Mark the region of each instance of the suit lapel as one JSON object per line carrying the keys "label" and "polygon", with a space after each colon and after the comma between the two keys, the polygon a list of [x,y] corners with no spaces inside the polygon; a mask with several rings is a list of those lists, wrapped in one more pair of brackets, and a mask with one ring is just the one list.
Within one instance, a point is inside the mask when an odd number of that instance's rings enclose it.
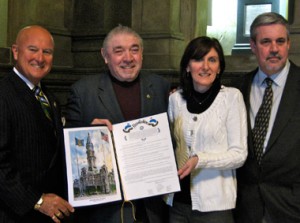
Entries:
{"label": "suit lapel", "polygon": [[31,112],[34,113],[35,113],[35,117],[40,118],[43,116],[45,116],[42,109],[41,108],[40,104],[36,99],[33,91],[31,91],[24,81],[14,73],[11,73],[10,78],[12,85],[14,85],[18,95],[22,100],[24,104],[25,107],[29,107]]}
{"label": "suit lapel", "polygon": [[[39,101],[35,98],[34,93],[35,92],[31,91],[24,81],[19,78],[15,73],[11,73],[11,81],[15,88],[18,93],[18,96],[23,99],[21,100],[24,102],[24,106],[29,108],[30,111],[36,119],[40,120],[40,125],[48,125],[52,127],[53,129],[53,125],[48,119],[45,115],[43,109],[42,109]],[[62,124],[58,125],[58,122],[61,122],[57,103],[49,92],[48,92],[46,87],[42,85],[42,88],[48,99],[50,104],[53,115],[53,119],[55,126],[59,128]]]}
{"label": "suit lapel", "polygon": [[[266,154],[272,150],[272,146],[281,133],[284,129],[293,113],[295,109],[296,105],[295,103],[291,103],[291,101],[294,101],[294,98],[300,98],[300,80],[299,75],[295,75],[298,71],[295,65],[291,61],[291,65],[290,69],[285,86],[281,100],[276,117],[274,123],[273,127],[268,143],[266,150]],[[256,70],[247,75],[243,86],[241,90],[244,96],[245,104],[248,111],[250,110],[250,98],[251,86],[254,77],[257,72],[257,68]],[[253,142],[252,138],[249,112],[247,113],[248,129],[249,132],[248,137],[249,155],[254,156],[253,147]]]}
{"label": "suit lapel", "polygon": [[120,122],[121,119],[121,121],[125,121],[117,100],[110,78],[108,73],[106,73],[102,75],[99,81],[98,90],[98,96],[103,105],[108,111],[111,117],[112,124],[113,123]]}
{"label": "suit lapel", "polygon": [[55,135],[56,139],[56,143],[55,151],[52,158],[48,169],[51,169],[55,164],[56,166],[57,158],[60,154],[64,152],[62,148],[63,148],[63,136],[61,115],[61,111],[59,107],[58,103],[55,98],[48,90],[43,84],[42,86],[43,91],[47,97],[48,100],[51,108],[52,114],[52,118],[53,120],[51,124],[45,114],[42,115],[48,120],[44,122],[46,123],[50,123]]}
{"label": "suit lapel", "polygon": [[141,85],[141,117],[144,117],[149,115],[149,112],[153,110],[153,105],[154,95],[155,93],[153,89],[153,84],[151,80],[145,74],[141,73],[140,75]]}
{"label": "suit lapel", "polygon": [[[114,92],[112,84],[108,73],[104,74],[103,74],[99,80],[98,91],[98,96],[103,105],[108,111],[111,117],[113,123],[123,121],[125,121],[117,100],[116,96]],[[153,101],[155,93],[153,88],[153,84],[151,80],[147,76],[147,75],[141,72],[139,75],[140,75],[141,92],[141,117],[148,116],[151,111],[153,110]],[[116,120],[118,121],[113,121]]]}
{"label": "suit lapel", "polygon": [[[49,122],[48,118],[45,115],[43,109],[42,109],[39,101],[35,98],[34,93],[35,92],[31,91],[24,81],[19,78],[15,73],[11,73],[10,78],[12,85],[14,85],[19,97],[21,98],[24,103],[24,107],[28,107],[30,111],[33,115],[38,121],[42,131],[43,130],[50,128],[54,131],[53,126],[53,124]],[[60,132],[62,129],[58,106],[55,101],[51,94],[48,93],[46,88],[42,86],[44,92],[49,100],[49,102],[53,111],[53,120],[55,124],[55,131],[57,142],[57,146],[56,146],[54,154],[52,158],[51,165],[50,163],[49,168],[53,165],[54,161],[55,161],[59,151],[60,148],[61,150],[61,140],[62,140],[61,136],[62,132]],[[49,137],[53,137],[50,134]],[[54,133],[53,136],[54,138]]]}
{"label": "suit lapel", "polygon": [[[50,124],[52,124],[54,129],[56,132],[60,130],[62,127],[61,113],[58,103],[54,97],[51,93],[49,93],[48,89],[44,86],[42,86],[43,91],[45,94],[47,98],[50,105],[52,116],[53,122]],[[48,123],[50,123],[48,119],[47,118]],[[45,114],[44,116],[46,117]]]}
{"label": "suit lapel", "polygon": [[270,137],[267,147],[267,151],[271,150],[274,143],[286,126],[293,114],[297,105],[294,99],[296,98],[300,98],[300,86],[299,69],[298,71],[296,67],[291,61],[291,65],[290,69],[284,89],[282,97],[279,106],[272,131]]}

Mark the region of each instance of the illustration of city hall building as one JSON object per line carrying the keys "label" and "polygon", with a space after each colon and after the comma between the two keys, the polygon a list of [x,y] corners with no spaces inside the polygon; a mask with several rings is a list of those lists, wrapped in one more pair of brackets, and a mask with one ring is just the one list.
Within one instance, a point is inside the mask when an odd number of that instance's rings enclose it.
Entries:
{"label": "illustration of city hall building", "polygon": [[[81,168],[80,181],[77,179],[74,180],[74,191],[77,196],[89,195],[98,194],[104,194],[113,193],[116,187],[115,186],[114,174],[113,170],[109,173],[105,161],[98,172],[96,165],[96,159],[95,155],[94,146],[91,140],[89,132],[88,134],[86,145],[86,149],[88,168],[85,167]],[[106,148],[101,148],[104,149]]]}

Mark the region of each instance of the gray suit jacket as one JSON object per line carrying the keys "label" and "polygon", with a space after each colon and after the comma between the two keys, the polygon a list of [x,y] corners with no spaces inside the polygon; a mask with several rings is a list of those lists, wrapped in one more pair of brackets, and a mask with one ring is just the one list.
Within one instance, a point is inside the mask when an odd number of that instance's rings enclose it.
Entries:
{"label": "gray suit jacket", "polygon": [[[114,124],[126,121],[123,116],[115,95],[111,81],[108,73],[100,73],[102,74],[87,77],[75,83],[71,88],[71,93],[68,101],[66,118],[68,126],[89,126],[94,118],[109,119]],[[167,111],[169,90],[170,86],[166,80],[159,76],[143,72],[140,73],[141,93],[141,117],[149,116]]]}
{"label": "gray suit jacket", "polygon": [[[94,118],[109,119],[113,125],[114,124],[126,121],[124,118],[120,108],[108,73],[101,73],[101,74],[84,78],[74,84],[71,88],[71,93],[68,101],[66,118],[67,126],[71,126],[75,127],[82,126],[89,126]],[[167,111],[169,91],[170,89],[170,85],[166,80],[159,76],[142,72],[140,74],[141,104],[141,117],[149,116]],[[118,220],[120,215],[119,213],[121,206],[120,202],[113,203],[87,208],[82,212],[76,210],[78,218],[85,219],[86,222],[96,222],[93,218],[98,219],[97,222],[108,222],[105,220],[100,220],[106,218],[103,216],[117,216]],[[154,223],[165,222],[163,218],[166,211],[163,203],[160,197],[151,197],[143,200],[145,205],[148,218],[149,221]],[[115,223],[116,220],[110,220]],[[87,220],[89,217],[91,220]]]}
{"label": "gray suit jacket", "polygon": [[[300,68],[291,62],[291,66],[274,124],[268,144],[260,166],[257,163],[254,155],[250,123],[248,130],[249,134],[248,141],[248,146],[249,150],[246,162],[237,172],[238,188],[236,219],[238,223],[256,223],[261,222],[265,207],[272,219],[272,223],[293,223],[300,222]],[[249,97],[252,81],[257,71],[257,69],[245,77],[245,83],[242,90],[248,112],[250,106]]]}

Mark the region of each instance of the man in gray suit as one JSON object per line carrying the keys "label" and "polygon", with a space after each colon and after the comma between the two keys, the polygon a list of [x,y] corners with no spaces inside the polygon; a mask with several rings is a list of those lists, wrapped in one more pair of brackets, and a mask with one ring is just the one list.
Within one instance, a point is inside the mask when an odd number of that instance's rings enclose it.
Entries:
{"label": "man in gray suit", "polygon": [[[141,71],[143,55],[143,42],[140,36],[129,27],[119,26],[109,32],[104,41],[101,51],[104,60],[108,67],[108,70],[98,75],[90,76],[79,81],[71,87],[71,93],[68,101],[66,118],[67,126],[87,126],[93,124],[106,124],[111,131],[113,124],[165,112],[167,111],[170,84],[166,80],[159,76]],[[132,210],[130,205],[125,205],[124,210],[124,215],[121,217],[121,208],[122,202],[114,202],[112,203],[77,209],[76,221],[81,222],[100,223],[116,223],[121,222],[121,218],[124,217],[125,222],[133,222]],[[150,222],[157,223],[166,221],[163,215],[166,207],[160,196],[145,199],[134,201],[137,210],[136,214],[137,220],[145,223]]]}
{"label": "man in gray suit", "polygon": [[[292,62],[288,60],[288,56],[290,47],[289,28],[288,23],[282,16],[276,13],[265,13],[258,16],[253,22],[250,29],[251,37],[251,48],[257,59],[259,66],[256,70],[245,76],[245,81],[242,89],[248,112],[249,129],[248,146],[249,150],[248,157],[244,166],[237,170],[238,192],[237,198],[236,219],[236,223],[293,223],[300,222],[300,69]],[[272,91],[269,95],[272,95],[272,101],[271,114],[266,125],[261,125],[261,129],[268,125],[265,136],[263,133],[255,134],[260,130],[255,127],[263,122],[257,121],[260,111],[260,105],[263,100],[264,91],[268,88],[266,82],[270,82]],[[261,144],[262,151],[258,150],[259,138],[263,139]],[[265,109],[264,116],[268,113]]]}

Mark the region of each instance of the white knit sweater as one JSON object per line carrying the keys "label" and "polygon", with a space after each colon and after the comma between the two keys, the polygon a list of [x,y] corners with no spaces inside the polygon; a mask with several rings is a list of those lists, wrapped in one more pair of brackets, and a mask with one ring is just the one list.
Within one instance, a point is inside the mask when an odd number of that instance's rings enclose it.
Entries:
{"label": "white knit sweater", "polygon": [[[225,210],[234,208],[236,201],[236,178],[235,169],[243,165],[247,155],[247,128],[246,111],[242,95],[239,90],[232,88],[222,86],[219,93],[210,107],[202,113],[198,114],[192,114],[187,110],[186,101],[182,97],[179,90],[172,94],[169,99],[169,104],[168,113],[171,125],[175,125],[173,128],[181,131],[176,133],[180,138],[184,138],[185,146],[181,143],[176,143],[182,146],[190,155],[197,154],[199,159],[197,166],[191,174],[191,189],[192,209],[204,212],[208,211]],[[166,198],[167,204],[172,205],[174,194],[169,194]]]}

